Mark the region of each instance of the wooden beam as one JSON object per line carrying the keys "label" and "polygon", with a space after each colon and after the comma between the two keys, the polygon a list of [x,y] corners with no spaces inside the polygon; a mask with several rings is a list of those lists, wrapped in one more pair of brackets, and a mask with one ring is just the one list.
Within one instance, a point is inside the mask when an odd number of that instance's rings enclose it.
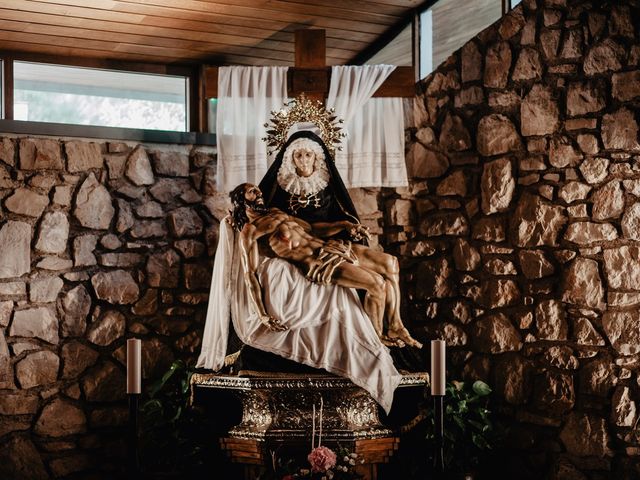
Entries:
{"label": "wooden beam", "polygon": [[198,131],[203,132],[209,132],[208,117],[208,106],[209,100],[206,95],[205,87],[206,83],[205,68],[201,67],[198,73],[198,92],[196,100],[198,105]]}
{"label": "wooden beam", "polygon": [[[288,75],[288,97],[295,97],[303,92],[309,92],[315,94],[322,94],[324,98],[329,94],[331,67],[323,68],[290,68]],[[414,67],[404,66],[406,67],[397,67],[380,88],[375,92],[374,97],[413,97],[415,93]],[[203,69],[203,79],[205,86],[205,98],[217,98],[217,91],[218,67],[208,66]]]}
{"label": "wooden beam", "polygon": [[399,66],[393,71],[382,85],[378,89],[374,94],[373,97],[413,97],[416,93],[415,70],[413,66]]}
{"label": "wooden beam", "polygon": [[330,82],[330,67],[324,67],[318,68],[301,68],[289,69],[288,74],[288,87],[287,92],[289,97],[295,97],[304,92],[310,97],[324,99],[328,93]]}
{"label": "wooden beam", "polygon": [[14,111],[13,107],[14,99],[14,86],[13,57],[4,57],[2,64],[3,67],[2,72],[3,102],[2,111],[3,115],[2,118],[6,120],[14,120]]}
{"label": "wooden beam", "polygon": [[326,66],[326,31],[322,29],[304,29],[295,31],[295,66],[298,68],[317,68]]}
{"label": "wooden beam", "polygon": [[218,75],[219,67],[215,66],[209,66],[203,65],[202,70],[202,75],[204,92],[204,96],[205,100],[212,98],[218,98]]}
{"label": "wooden beam", "polygon": [[[295,64],[296,70],[290,71],[293,75],[288,77],[288,91],[290,86],[295,89],[298,88],[307,95],[308,98],[324,102],[328,88],[328,81],[325,73],[321,70],[308,70],[311,69],[323,69],[326,65],[326,31],[322,29],[304,29],[295,31]],[[305,69],[305,75],[297,75],[298,69]],[[289,85],[289,78],[292,80]]]}

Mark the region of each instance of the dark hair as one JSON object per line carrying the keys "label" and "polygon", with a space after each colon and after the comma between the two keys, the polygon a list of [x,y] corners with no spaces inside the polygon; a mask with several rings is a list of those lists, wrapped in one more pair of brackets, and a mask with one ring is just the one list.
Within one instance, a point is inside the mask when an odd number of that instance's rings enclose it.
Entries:
{"label": "dark hair", "polygon": [[232,222],[233,228],[237,231],[241,231],[244,226],[249,220],[246,211],[246,202],[245,195],[246,187],[251,184],[243,183],[236,187],[229,193],[233,206],[232,216],[233,218]]}

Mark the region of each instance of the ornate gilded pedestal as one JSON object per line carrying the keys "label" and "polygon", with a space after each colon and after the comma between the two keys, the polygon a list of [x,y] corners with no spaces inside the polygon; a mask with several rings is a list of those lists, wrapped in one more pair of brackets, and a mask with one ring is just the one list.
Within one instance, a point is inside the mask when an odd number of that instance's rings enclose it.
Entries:
{"label": "ornate gilded pedestal", "polygon": [[[375,478],[375,464],[386,462],[398,446],[399,439],[394,431],[381,423],[378,413],[379,407],[369,394],[346,379],[327,375],[303,375],[264,373],[254,375],[195,374],[191,381],[195,388],[215,389],[232,391],[240,398],[242,405],[242,421],[231,429],[226,438],[221,439],[222,445],[233,461],[249,465],[264,465],[271,460],[271,452],[287,447],[306,452],[310,451],[313,413],[314,404],[316,411],[316,429],[318,429],[318,414],[321,402],[323,404],[322,443],[332,447],[340,446],[357,453],[365,460],[365,478]],[[405,374],[399,388],[415,387],[424,388],[428,381],[427,373]]]}

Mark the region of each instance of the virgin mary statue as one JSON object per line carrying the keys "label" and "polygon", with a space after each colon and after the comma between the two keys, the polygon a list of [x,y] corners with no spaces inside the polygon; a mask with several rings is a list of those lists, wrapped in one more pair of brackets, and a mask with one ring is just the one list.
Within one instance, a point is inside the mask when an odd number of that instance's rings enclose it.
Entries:
{"label": "virgin mary statue", "polygon": [[[283,331],[272,331],[262,324],[251,308],[240,259],[239,233],[232,227],[232,220],[229,215],[221,222],[202,346],[197,366],[218,371],[223,367],[227,353],[230,321],[241,342],[254,348],[347,378],[370,393],[386,412],[390,410],[394,392],[401,379],[387,347],[382,343],[365,311],[355,290],[334,285],[320,285],[307,280],[297,267],[279,258],[264,257],[260,259],[258,274],[267,312],[288,328]],[[333,156],[322,137],[310,131],[300,131],[283,138],[275,160],[260,184],[267,206],[274,207],[310,222],[347,220],[359,224],[357,213],[333,161]],[[315,154],[309,162],[309,175],[301,175],[295,164],[293,153],[305,149]],[[303,100],[292,106],[301,109]]]}

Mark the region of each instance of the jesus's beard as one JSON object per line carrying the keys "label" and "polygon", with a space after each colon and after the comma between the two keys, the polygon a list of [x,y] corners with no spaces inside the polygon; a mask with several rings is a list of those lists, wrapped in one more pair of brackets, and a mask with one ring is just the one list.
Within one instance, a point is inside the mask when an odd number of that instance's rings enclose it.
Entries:
{"label": "jesus's beard", "polygon": [[247,205],[247,209],[249,209],[258,214],[263,214],[268,213],[269,209],[265,206],[263,202],[259,202],[255,201],[253,202],[247,202],[246,207]]}

